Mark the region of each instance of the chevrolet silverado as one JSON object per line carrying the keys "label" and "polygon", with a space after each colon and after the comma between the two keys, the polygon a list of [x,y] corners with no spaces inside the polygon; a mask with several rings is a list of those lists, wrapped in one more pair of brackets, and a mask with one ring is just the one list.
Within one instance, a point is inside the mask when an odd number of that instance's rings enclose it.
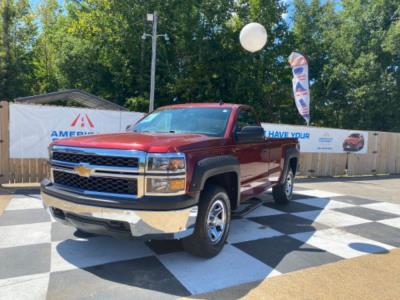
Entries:
{"label": "chevrolet silverado", "polygon": [[217,103],[185,104],[162,107],[147,115],[125,133],[90,135],[54,141],[49,147],[51,176],[41,183],[41,195],[45,207],[55,219],[84,232],[109,235],[119,238],[139,237],[145,239],[181,239],[185,250],[202,257],[213,257],[221,251],[228,235],[231,217],[241,204],[271,188],[275,203],[286,204],[291,200],[294,180],[299,160],[299,145],[297,139],[287,138],[279,139],[267,138],[252,108],[245,105]]}

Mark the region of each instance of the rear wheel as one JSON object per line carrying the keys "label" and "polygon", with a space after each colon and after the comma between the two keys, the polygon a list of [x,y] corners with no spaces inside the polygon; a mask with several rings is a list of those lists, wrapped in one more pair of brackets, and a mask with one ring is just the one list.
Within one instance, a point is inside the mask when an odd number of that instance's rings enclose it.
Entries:
{"label": "rear wheel", "polygon": [[225,190],[218,186],[208,184],[202,193],[199,205],[199,210],[196,222],[194,233],[183,240],[183,245],[185,250],[197,256],[210,258],[218,254],[222,249],[226,240],[229,230],[231,211],[229,198]]}
{"label": "rear wheel", "polygon": [[294,174],[291,168],[287,171],[285,178],[285,181],[281,184],[277,185],[273,187],[273,197],[276,203],[279,204],[286,204],[291,200],[292,200],[293,195],[294,179]]}

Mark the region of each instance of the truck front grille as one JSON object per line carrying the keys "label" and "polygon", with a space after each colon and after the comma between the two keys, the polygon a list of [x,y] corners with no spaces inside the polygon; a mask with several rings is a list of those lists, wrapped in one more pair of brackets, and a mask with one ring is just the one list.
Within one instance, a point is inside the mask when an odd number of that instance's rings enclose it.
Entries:
{"label": "truck front grille", "polygon": [[52,155],[52,160],[62,161],[72,163],[87,163],[93,165],[102,166],[125,167],[134,168],[138,168],[138,157],[129,157],[109,156],[105,156],[85,154],[80,154],[54,151]]}
{"label": "truck front grille", "polygon": [[53,170],[54,183],[62,185],[67,187],[91,191],[108,193],[137,195],[137,179],[133,178],[126,179],[124,178],[98,177],[95,176],[91,177],[82,177],[76,174],[73,174],[61,171]]}

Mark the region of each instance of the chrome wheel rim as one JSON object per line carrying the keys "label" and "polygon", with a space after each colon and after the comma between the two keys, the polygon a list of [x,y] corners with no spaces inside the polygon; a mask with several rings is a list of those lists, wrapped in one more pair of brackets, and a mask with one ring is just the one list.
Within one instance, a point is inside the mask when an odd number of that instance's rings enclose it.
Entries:
{"label": "chrome wheel rim", "polygon": [[287,197],[290,197],[292,193],[293,189],[293,177],[291,172],[289,172],[287,176],[286,181],[285,193]]}
{"label": "chrome wheel rim", "polygon": [[212,205],[209,211],[207,219],[207,230],[210,241],[214,244],[218,243],[223,237],[226,225],[226,209],[223,200],[216,200]]}

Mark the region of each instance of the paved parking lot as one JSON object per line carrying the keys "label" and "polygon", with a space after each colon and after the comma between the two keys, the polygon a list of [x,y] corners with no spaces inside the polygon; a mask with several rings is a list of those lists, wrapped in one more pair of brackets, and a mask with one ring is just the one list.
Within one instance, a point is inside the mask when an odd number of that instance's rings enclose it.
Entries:
{"label": "paved parking lot", "polygon": [[[300,184],[296,191],[295,199],[289,206],[278,206],[273,203],[270,193],[264,195],[265,204],[245,217],[233,220],[227,244],[221,254],[209,260],[194,257],[182,251],[179,241],[145,242],[137,240],[116,240],[106,237],[77,234],[74,229],[52,221],[43,209],[38,195],[34,193],[13,194],[0,218],[0,299],[80,299],[95,298],[105,299],[178,298],[184,296],[193,296],[254,282],[272,280],[284,274],[328,264],[334,264],[372,253],[386,253],[400,246],[400,205],[368,198],[315,189]],[[241,295],[228,294],[228,298],[236,298],[250,292],[241,290]],[[2,196],[4,204],[7,196]]]}

